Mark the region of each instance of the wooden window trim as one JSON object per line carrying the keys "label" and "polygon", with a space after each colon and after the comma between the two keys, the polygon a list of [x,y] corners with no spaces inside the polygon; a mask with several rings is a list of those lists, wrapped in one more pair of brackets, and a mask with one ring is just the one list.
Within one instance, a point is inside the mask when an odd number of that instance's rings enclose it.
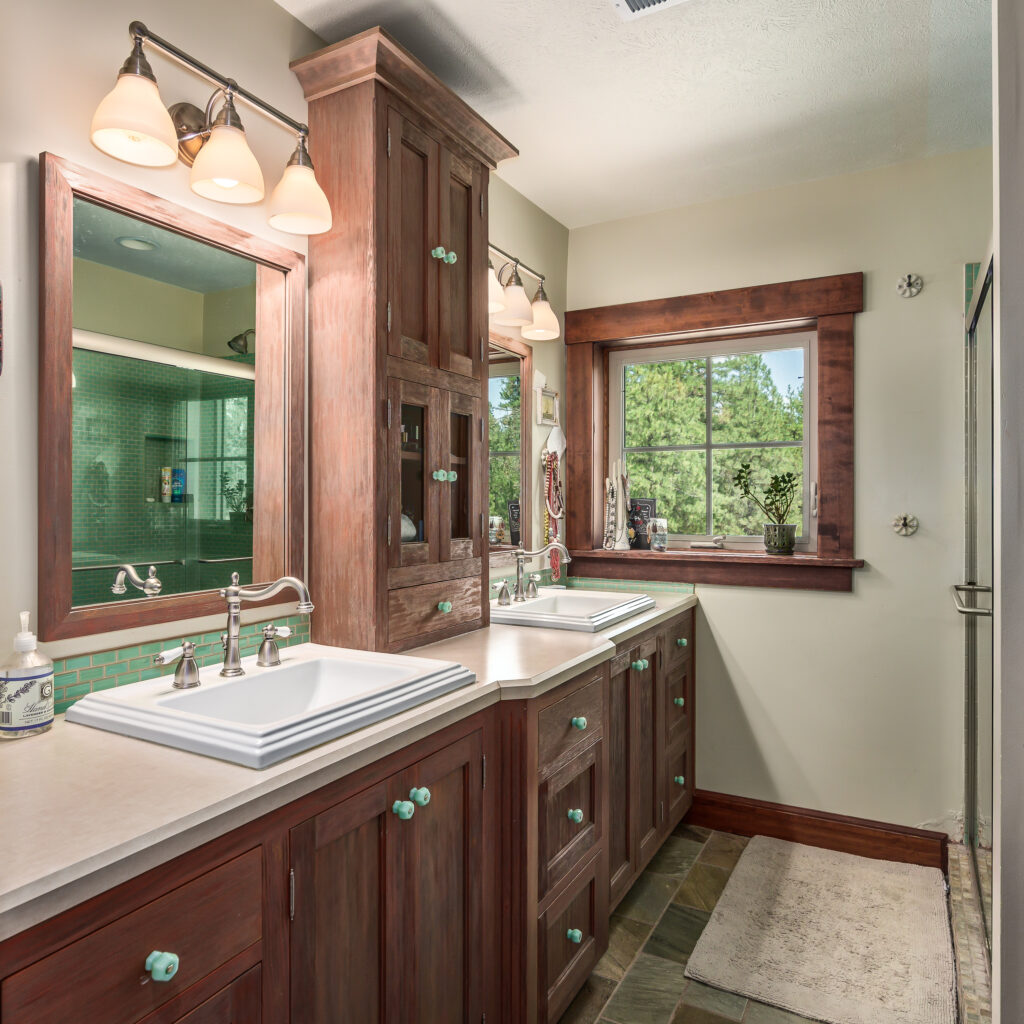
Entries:
{"label": "wooden window trim", "polygon": [[[854,314],[863,311],[863,273],[841,275],[566,312],[567,382],[566,534],[574,573],[585,576],[840,591],[852,591],[853,570],[865,564],[854,556],[854,465],[853,460]],[[607,350],[623,341],[705,331],[785,330],[798,321],[817,330],[817,435],[819,499],[817,552],[783,556],[732,551],[611,552],[603,550],[603,481],[607,439]]]}

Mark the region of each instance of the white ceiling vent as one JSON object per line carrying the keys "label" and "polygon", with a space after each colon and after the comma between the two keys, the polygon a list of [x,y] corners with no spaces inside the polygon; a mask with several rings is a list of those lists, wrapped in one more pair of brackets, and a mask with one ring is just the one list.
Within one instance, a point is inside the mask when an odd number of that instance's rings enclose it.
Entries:
{"label": "white ceiling vent", "polygon": [[649,14],[686,2],[688,0],[611,0],[622,21],[631,21]]}

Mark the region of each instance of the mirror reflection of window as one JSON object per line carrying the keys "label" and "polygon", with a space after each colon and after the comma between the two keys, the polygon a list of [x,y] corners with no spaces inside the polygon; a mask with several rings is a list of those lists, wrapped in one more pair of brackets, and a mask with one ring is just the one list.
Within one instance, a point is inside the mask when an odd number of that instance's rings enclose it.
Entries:
{"label": "mirror reflection of window", "polygon": [[489,516],[505,519],[507,540],[508,532],[509,503],[519,501],[521,476],[521,384],[518,366],[515,364],[513,372],[506,375],[489,377],[489,462],[490,484]]}

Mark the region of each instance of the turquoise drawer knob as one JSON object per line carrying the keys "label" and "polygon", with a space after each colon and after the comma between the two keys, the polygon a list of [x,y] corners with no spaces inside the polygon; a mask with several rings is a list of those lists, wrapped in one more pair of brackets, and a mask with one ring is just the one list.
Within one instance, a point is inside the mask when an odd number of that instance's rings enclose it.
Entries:
{"label": "turquoise drawer knob", "polygon": [[438,611],[443,614],[447,614],[451,612],[453,608],[452,601],[442,601],[437,604]]}
{"label": "turquoise drawer knob", "polygon": [[676,643],[678,647],[686,647],[688,644],[688,639],[684,637],[676,638]]}
{"label": "turquoise drawer knob", "polygon": [[431,794],[428,788],[424,787],[414,787],[410,792],[409,796],[411,801],[420,807],[424,807],[428,805],[431,798]]}
{"label": "turquoise drawer knob", "polygon": [[415,810],[415,805],[411,802],[407,800],[396,800],[393,804],[392,811],[402,820],[407,820],[413,817]]}
{"label": "turquoise drawer knob", "polygon": [[571,726],[577,730],[584,731],[587,727],[587,717],[579,716],[571,718]]}
{"label": "turquoise drawer knob", "polygon": [[145,968],[154,982],[165,982],[174,977],[178,970],[179,964],[179,958],[176,954],[169,952],[152,951],[147,957],[145,963]]}
{"label": "turquoise drawer knob", "polygon": [[583,935],[580,929],[570,928],[567,931],[566,936],[569,941],[575,944],[580,944],[582,941]]}
{"label": "turquoise drawer knob", "polygon": [[458,476],[456,471],[448,471],[447,476],[447,482],[453,483],[457,481]]}
{"label": "turquoise drawer knob", "polygon": [[642,659],[642,669],[646,671],[649,667],[649,660],[645,659]]}
{"label": "turquoise drawer knob", "polygon": [[436,481],[443,482],[447,482],[447,472],[444,470],[435,470],[432,474],[432,478]]}
{"label": "turquoise drawer knob", "polygon": [[434,258],[440,260],[445,260],[446,256],[446,249],[442,246],[436,246],[431,250],[430,255]]}
{"label": "turquoise drawer knob", "polygon": [[683,786],[685,785],[685,777],[681,775],[675,775],[674,780],[678,785]]}
{"label": "turquoise drawer knob", "polygon": [[578,824],[582,823],[584,816],[582,809],[568,809],[568,819],[574,823]]}
{"label": "turquoise drawer knob", "polygon": [[675,697],[673,700],[674,705],[681,707],[685,707],[685,698],[681,697]]}
{"label": "turquoise drawer knob", "polygon": [[453,251],[449,251],[443,258],[444,262],[450,265],[455,264],[457,260],[457,254]]}
{"label": "turquoise drawer knob", "polygon": [[638,660],[631,663],[631,668],[636,671],[643,671],[643,660]]}

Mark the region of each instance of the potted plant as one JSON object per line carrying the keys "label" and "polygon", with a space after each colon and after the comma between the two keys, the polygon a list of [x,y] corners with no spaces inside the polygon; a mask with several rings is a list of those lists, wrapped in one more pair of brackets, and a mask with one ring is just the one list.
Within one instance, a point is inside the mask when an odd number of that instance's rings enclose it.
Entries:
{"label": "potted plant", "polygon": [[224,472],[221,477],[222,493],[230,511],[229,516],[231,522],[243,522],[248,518],[250,502],[245,481],[240,478],[232,482],[228,473]]}
{"label": "potted plant", "polygon": [[734,484],[744,497],[753,502],[764,514],[767,520],[763,525],[765,550],[770,554],[793,554],[797,527],[788,521],[800,484],[799,478],[791,472],[772,475],[768,487],[763,493],[763,498],[759,498],[753,493],[751,463],[742,463],[735,475]]}

